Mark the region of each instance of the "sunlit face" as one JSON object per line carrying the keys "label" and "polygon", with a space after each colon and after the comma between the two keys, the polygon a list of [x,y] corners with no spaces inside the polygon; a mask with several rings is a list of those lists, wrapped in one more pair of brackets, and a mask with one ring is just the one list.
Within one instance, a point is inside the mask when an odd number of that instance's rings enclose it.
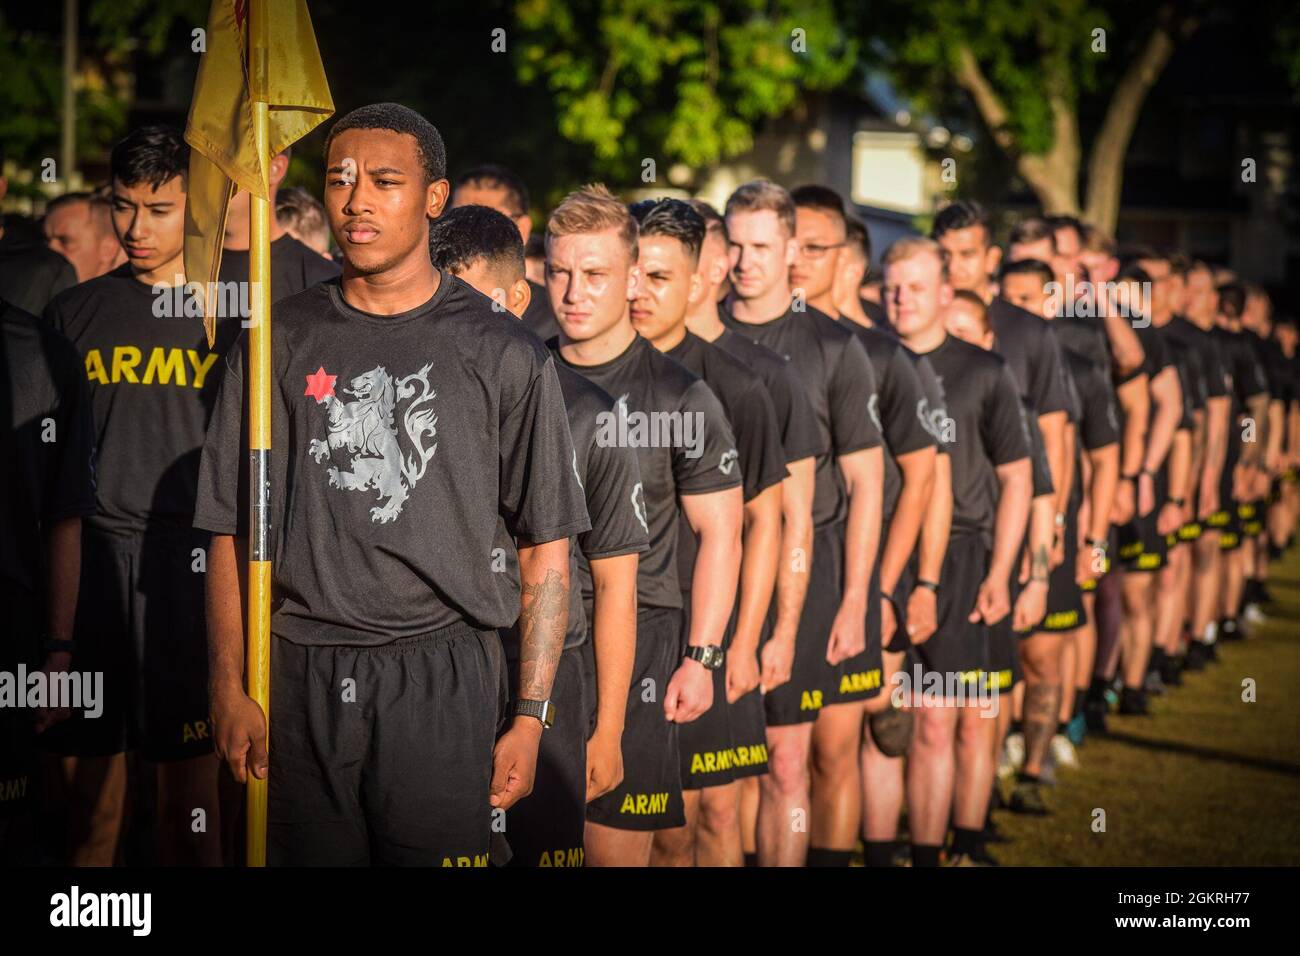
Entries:
{"label": "sunlit face", "polygon": [[1034,274],[1022,273],[1013,273],[1002,277],[1000,284],[1000,293],[1002,297],[1013,304],[1034,314],[1050,320],[1055,317],[1050,310],[1051,303],[1042,278]]}
{"label": "sunlit face", "polygon": [[603,334],[614,328],[627,313],[629,300],[636,296],[640,273],[618,231],[612,228],[600,232],[548,237],[546,241],[547,254],[546,287],[556,319],[567,338],[574,341],[585,341]]}
{"label": "sunlit face", "polygon": [[79,283],[101,275],[111,263],[117,248],[117,242],[112,233],[102,228],[88,200],[64,203],[45,216],[43,227],[48,246],[63,256],[73,265]]}
{"label": "sunlit face", "polygon": [[699,301],[703,290],[696,268],[697,263],[680,240],[665,236],[646,236],[640,238],[638,264],[642,276],[630,307],[630,314],[633,325],[640,334],[654,343],[684,323],[689,307]]}
{"label": "sunlit face", "polygon": [[734,290],[741,299],[758,299],[788,284],[788,272],[797,252],[797,240],[782,226],[778,214],[772,210],[735,211],[727,216],[729,243],[730,276]]}
{"label": "sunlit face", "polygon": [[184,176],[176,175],[156,189],[146,182],[128,185],[115,178],[112,185],[112,215],[114,231],[133,268],[140,272],[150,272],[181,256],[184,243],[184,214],[186,195]]}
{"label": "sunlit face", "polygon": [[815,299],[831,292],[844,251],[845,227],[843,219],[825,210],[799,207],[796,211],[796,236],[799,246],[796,257],[789,271],[789,283],[792,290],[804,289],[805,300]]}
{"label": "sunlit face", "polygon": [[954,297],[945,310],[944,315],[946,328],[949,333],[966,342],[987,350],[992,347],[993,335],[987,324],[985,309],[963,298]]}
{"label": "sunlit face", "polygon": [[452,209],[467,205],[479,205],[491,208],[511,219],[520,230],[522,240],[526,243],[531,233],[532,222],[526,211],[518,216],[509,202],[509,192],[505,187],[497,185],[490,186],[472,182],[462,184],[455,189],[452,198]]}
{"label": "sunlit face", "polygon": [[949,283],[954,290],[964,290],[979,293],[983,291],[989,276],[996,270],[1000,256],[1000,250],[990,244],[986,229],[979,224],[965,228],[946,231],[937,241],[949,255]]}
{"label": "sunlit face", "polygon": [[1186,279],[1185,286],[1184,306],[1186,314],[1199,320],[1203,323],[1214,316],[1218,307],[1218,298],[1212,274],[1209,269],[1202,268],[1189,271]]}
{"label": "sunlit face", "polygon": [[942,321],[942,313],[952,298],[952,289],[943,279],[942,264],[937,256],[923,252],[892,263],[885,268],[883,296],[888,318],[901,336],[908,337],[927,331]]}
{"label": "sunlit face", "polygon": [[1154,315],[1164,316],[1169,306],[1169,299],[1171,271],[1169,261],[1162,259],[1139,260],[1139,266],[1147,273],[1151,280],[1150,289],[1150,307]]}
{"label": "sunlit face", "polygon": [[427,184],[419,150],[414,136],[385,129],[347,129],[334,138],[329,147],[324,200],[333,236],[349,266],[358,274],[373,275],[385,272],[423,252],[427,256],[428,220],[441,214],[449,190],[445,178]]}

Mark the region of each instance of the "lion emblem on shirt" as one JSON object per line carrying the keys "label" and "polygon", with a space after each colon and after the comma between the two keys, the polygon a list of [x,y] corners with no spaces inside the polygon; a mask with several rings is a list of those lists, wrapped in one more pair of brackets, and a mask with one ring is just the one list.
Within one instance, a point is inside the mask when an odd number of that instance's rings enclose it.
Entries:
{"label": "lion emblem on shirt", "polygon": [[[437,416],[429,404],[436,396],[428,380],[431,362],[414,373],[396,380],[382,365],[353,378],[343,392],[353,400],[341,401],[331,393],[318,399],[318,403],[327,405],[327,438],[310,440],[309,452],[318,464],[331,459],[327,472],[330,486],[347,491],[375,490],[379,504],[371,509],[372,521],[383,523],[395,520],[437,450],[437,443],[428,443],[436,434]],[[405,437],[414,450],[409,454],[403,451],[396,422],[398,405],[407,402],[400,418]],[[342,470],[334,463],[342,456],[349,457],[349,470]]]}

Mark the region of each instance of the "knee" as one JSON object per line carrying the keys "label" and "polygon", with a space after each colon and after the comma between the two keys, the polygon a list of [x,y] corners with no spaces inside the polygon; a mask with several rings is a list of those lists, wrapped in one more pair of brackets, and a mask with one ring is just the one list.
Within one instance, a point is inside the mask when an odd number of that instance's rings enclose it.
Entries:
{"label": "knee", "polygon": [[769,771],[764,780],[768,786],[785,795],[796,795],[805,791],[807,786],[807,765],[808,756],[807,747],[796,744],[785,744],[769,750]]}
{"label": "knee", "polygon": [[711,834],[719,836],[735,832],[739,829],[738,792],[728,796],[720,795],[716,797],[706,796],[701,802],[699,826]]}
{"label": "knee", "polygon": [[921,754],[930,754],[940,752],[952,746],[954,739],[954,727],[950,721],[941,719],[936,713],[925,714],[921,712],[916,719],[912,747]]}

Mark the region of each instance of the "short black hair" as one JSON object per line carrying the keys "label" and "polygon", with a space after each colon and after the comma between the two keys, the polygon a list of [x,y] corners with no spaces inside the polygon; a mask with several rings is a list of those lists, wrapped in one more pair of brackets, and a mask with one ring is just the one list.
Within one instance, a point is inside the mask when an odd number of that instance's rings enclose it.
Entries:
{"label": "short black hair", "polygon": [[1219,307],[1220,311],[1230,319],[1239,319],[1244,310],[1247,296],[1246,286],[1238,282],[1228,282],[1218,287]]}
{"label": "short black hair", "polygon": [[168,125],[150,125],[137,128],[129,133],[113,147],[110,158],[111,177],[123,185],[131,187],[145,182],[155,190],[177,176],[182,177],[182,186],[187,178],[191,147],[185,141],[181,130]]}
{"label": "short black hair", "polygon": [[528,188],[522,179],[512,171],[503,166],[494,164],[483,164],[466,171],[456,180],[455,189],[467,185],[475,185],[488,188],[494,187],[504,189],[506,196],[506,205],[511,208],[511,215],[516,217],[528,214],[530,207],[530,198]]}
{"label": "short black hair", "polygon": [[716,231],[720,233],[724,243],[729,242],[729,235],[724,217],[716,209],[712,204],[700,199],[692,199],[687,201],[691,206],[701,217],[705,223],[706,235],[710,232]]}
{"label": "short black hair", "polygon": [[843,199],[836,191],[820,184],[806,184],[794,188],[790,194],[797,208],[808,208],[828,212],[844,220],[846,215]]}
{"label": "short black hair", "polygon": [[991,220],[987,211],[980,203],[972,200],[957,200],[947,205],[936,214],[930,238],[938,239],[948,232],[961,230],[978,226],[984,229],[986,241],[992,242]]}
{"label": "short black hair", "polygon": [[643,200],[629,206],[629,211],[638,222],[640,237],[661,236],[677,239],[686,249],[691,258],[697,260],[705,237],[706,227],[704,220],[689,202],[677,199],[664,198],[656,200],[651,199]]}
{"label": "short black hair", "polygon": [[1152,281],[1149,273],[1138,264],[1137,260],[1130,261],[1122,263],[1116,277],[1116,282],[1137,282],[1143,284],[1148,284]]}
{"label": "short black hair", "polygon": [[871,245],[869,233],[864,223],[855,216],[845,215],[846,245],[858,247],[863,257],[869,265],[871,258]]}
{"label": "short black hair", "polygon": [[1037,258],[1022,259],[1004,262],[1001,267],[999,274],[1000,279],[1013,275],[1034,275],[1042,279],[1044,285],[1055,280],[1055,274],[1050,265]]}
{"label": "short black hair", "polygon": [[1059,231],[1067,229],[1073,230],[1082,243],[1084,236],[1084,227],[1082,222],[1076,217],[1068,215],[1055,215],[1046,217],[1048,222],[1054,231]]}
{"label": "short black hair", "polygon": [[490,268],[508,273],[512,281],[524,277],[524,244],[518,228],[510,218],[487,206],[469,205],[450,209],[430,223],[429,234],[430,256],[435,267],[454,274],[462,271],[480,259],[486,260]]}
{"label": "short black hair", "polygon": [[425,173],[426,184],[446,178],[446,155],[443,140],[436,127],[420,114],[406,106],[394,103],[378,103],[357,108],[345,115],[332,126],[325,144],[325,154],[327,159],[333,139],[342,132],[353,129],[372,130],[385,130],[413,136]]}
{"label": "short black hair", "polygon": [[1053,252],[1057,251],[1054,226],[1045,218],[1036,216],[1024,218],[1011,229],[1007,245],[1028,244],[1044,240],[1049,241]]}

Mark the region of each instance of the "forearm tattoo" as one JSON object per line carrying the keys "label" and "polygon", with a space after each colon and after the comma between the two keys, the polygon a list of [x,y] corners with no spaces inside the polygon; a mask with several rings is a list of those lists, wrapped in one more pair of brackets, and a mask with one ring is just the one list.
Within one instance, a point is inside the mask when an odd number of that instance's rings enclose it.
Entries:
{"label": "forearm tattoo", "polygon": [[545,580],[540,583],[524,583],[522,590],[521,611],[519,620],[520,654],[520,678],[519,695],[521,699],[545,700],[549,697],[555,673],[563,647],[567,621],[569,591],[560,574],[553,568],[547,570]]}
{"label": "forearm tattoo", "polygon": [[1032,550],[1031,557],[1030,577],[1034,580],[1045,580],[1049,574],[1049,549],[1044,545],[1039,545]]}

